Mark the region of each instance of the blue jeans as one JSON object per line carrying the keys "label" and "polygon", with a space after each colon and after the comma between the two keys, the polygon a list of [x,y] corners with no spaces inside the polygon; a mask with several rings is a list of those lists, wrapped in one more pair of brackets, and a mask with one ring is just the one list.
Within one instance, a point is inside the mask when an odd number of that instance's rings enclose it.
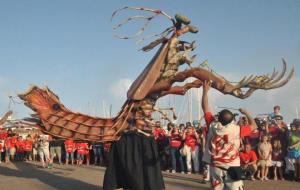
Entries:
{"label": "blue jeans", "polygon": [[93,145],[92,150],[93,148],[94,157],[101,158],[102,158],[103,153],[102,155],[102,149],[103,149],[102,145]]}
{"label": "blue jeans", "polygon": [[172,166],[172,170],[175,170],[176,172],[176,161],[178,158],[180,166],[180,170],[181,172],[184,171],[184,168],[182,156],[180,153],[180,146],[179,148],[171,147],[170,150],[171,154]]}

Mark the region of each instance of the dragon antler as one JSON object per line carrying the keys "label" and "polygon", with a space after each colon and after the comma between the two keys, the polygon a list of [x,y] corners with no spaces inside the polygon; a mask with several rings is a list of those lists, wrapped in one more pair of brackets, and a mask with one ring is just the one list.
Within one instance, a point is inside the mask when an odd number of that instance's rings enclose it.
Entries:
{"label": "dragon antler", "polygon": [[[284,78],[287,72],[287,65],[284,59],[282,59],[283,63],[283,67],[281,71],[282,72],[279,72],[274,69],[273,73],[270,76],[270,74],[259,76],[254,76],[252,75],[248,77],[244,77],[238,84],[234,85],[230,83],[226,85],[225,86],[223,94],[230,94],[242,99],[249,97],[253,92],[259,89],[268,90],[278,88],[283,86],[293,77],[294,73],[294,68],[290,71],[288,75]],[[246,92],[243,92],[243,89],[247,89]]]}
{"label": "dragon antler", "polygon": [[[158,9],[154,9],[143,7],[134,7],[126,6],[124,7],[119,9],[113,12],[112,17],[111,15],[111,20],[113,20],[117,13],[123,10],[129,9],[130,10],[136,10],[150,12],[154,14],[150,16],[137,15],[129,17],[126,19],[122,21],[113,28],[113,29],[117,29],[121,27],[131,21],[140,19],[141,20],[145,20],[145,22],[138,32],[131,36],[122,36],[114,35],[118,38],[123,39],[131,39],[139,36],[142,34],[143,34],[150,22],[152,20],[158,16],[160,15],[165,17],[172,22],[173,26],[174,26],[176,22],[175,21],[173,18],[163,11]],[[175,27],[169,27],[168,29],[159,34],[153,35],[154,36],[166,36],[173,30],[171,29]]]}
{"label": "dragon antler", "polygon": [[[294,74],[294,69],[293,67],[286,77],[287,69],[287,64],[283,59],[283,69],[279,72],[274,69],[273,73],[268,75],[256,76],[252,75],[248,77],[244,77],[242,80],[235,84],[227,80],[222,76],[202,67],[192,68],[176,73],[176,75],[167,79],[157,82],[151,89],[149,96],[156,99],[169,94],[184,95],[189,89],[194,88],[198,88],[202,86],[204,80],[212,80],[212,87],[216,89],[224,94],[229,94],[239,98],[244,99],[250,96],[255,90],[261,89],[268,90],[278,88],[283,86],[291,79]],[[188,77],[193,77],[197,79],[192,82],[186,83],[182,86],[173,86],[174,83],[179,82],[184,82]]]}

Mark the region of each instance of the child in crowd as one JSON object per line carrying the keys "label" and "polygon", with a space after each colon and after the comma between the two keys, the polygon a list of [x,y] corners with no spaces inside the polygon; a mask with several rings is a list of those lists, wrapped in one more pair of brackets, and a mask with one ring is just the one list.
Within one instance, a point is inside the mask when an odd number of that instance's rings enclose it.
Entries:
{"label": "child in crowd", "polygon": [[260,175],[260,180],[268,180],[268,171],[271,164],[272,147],[269,141],[268,135],[264,134],[262,137],[261,141],[258,146],[258,151],[259,159],[258,164],[260,167],[260,171],[261,177]]}
{"label": "child in crowd", "polygon": [[273,169],[274,176],[274,180],[277,180],[277,172],[279,176],[279,179],[284,180],[283,175],[282,167],[283,163],[283,152],[281,142],[279,139],[275,139],[273,143],[272,156],[272,163],[274,170]]}

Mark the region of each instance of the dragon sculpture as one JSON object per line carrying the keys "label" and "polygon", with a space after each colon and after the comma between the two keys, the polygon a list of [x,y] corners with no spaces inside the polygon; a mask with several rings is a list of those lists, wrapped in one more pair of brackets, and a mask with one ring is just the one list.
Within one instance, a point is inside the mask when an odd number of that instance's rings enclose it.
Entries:
{"label": "dragon sculpture", "polygon": [[14,113],[10,110],[11,111],[6,112],[3,116],[4,117],[1,117],[0,121],[0,125],[1,127],[4,123],[5,125],[5,123],[9,117],[10,116]]}
{"label": "dragon sculpture", "polygon": [[[139,32],[130,37],[117,36],[122,39],[128,39],[136,37],[140,35],[144,32],[150,21],[158,16],[162,16],[171,21],[172,25],[166,29],[161,33],[154,36],[159,38],[140,49],[143,51],[149,51],[158,46],[160,47],[150,62],[143,71],[133,83],[127,93],[127,99],[120,111],[114,118],[103,118],[95,117],[73,112],[64,106],[56,95],[48,88],[40,88],[36,86],[31,87],[28,91],[19,95],[23,102],[35,112],[35,116],[39,118],[42,129],[45,133],[61,138],[72,138],[76,140],[82,140],[96,142],[102,142],[115,141],[119,139],[123,132],[130,129],[132,120],[140,124],[137,126],[145,126],[135,130],[151,129],[154,124],[153,120],[151,116],[153,112],[158,111],[164,115],[162,111],[156,108],[155,104],[158,99],[169,94],[180,95],[184,95],[190,88],[200,88],[205,80],[211,80],[213,88],[225,94],[228,94],[241,99],[245,99],[258,89],[269,90],[284,86],[292,77],[294,73],[294,68],[287,74],[287,65],[283,59],[283,69],[279,72],[274,69],[273,73],[266,75],[245,77],[237,83],[232,83],[203,65],[192,67],[196,56],[189,55],[196,47],[195,42],[190,43],[179,39],[183,35],[189,33],[197,33],[198,29],[190,24],[191,22],[189,18],[182,15],[176,14],[174,18],[165,13],[164,11],[139,7],[125,7],[114,12],[112,16],[112,20],[117,13],[123,10],[135,10],[150,13],[150,17],[138,15],[130,17],[123,21],[114,28],[116,29],[131,21],[138,19],[145,20],[145,23]],[[180,70],[181,65],[187,64],[186,70]],[[189,77],[195,78],[194,82],[186,82]],[[185,82],[180,86],[174,85],[177,82]]]}

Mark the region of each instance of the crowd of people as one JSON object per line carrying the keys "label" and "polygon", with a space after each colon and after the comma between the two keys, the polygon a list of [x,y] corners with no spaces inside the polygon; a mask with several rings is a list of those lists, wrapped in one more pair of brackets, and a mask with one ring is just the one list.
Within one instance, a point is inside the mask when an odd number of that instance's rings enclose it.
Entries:
{"label": "crowd of people", "polygon": [[[275,105],[273,114],[260,116],[255,119],[257,127],[251,133],[242,136],[239,155],[244,177],[253,180],[267,180],[271,179],[276,180],[282,180],[286,179],[300,181],[300,119],[295,119],[291,124],[286,124],[283,117],[280,113],[280,107]],[[76,165],[80,166],[84,163],[105,166],[110,146],[110,143],[95,143],[91,144],[86,142],[76,141],[69,139],[63,140],[54,138],[49,135],[29,135],[25,138],[9,129],[0,131],[0,162],[21,161],[39,161],[46,168],[52,168],[53,162]],[[207,126],[196,125],[189,122],[177,125],[169,123],[165,128],[158,120],[153,131],[153,135],[157,143],[160,162],[162,170],[174,173],[178,172],[189,174],[193,173],[198,174],[203,174],[203,180],[208,182],[211,174],[207,163],[203,159],[206,137],[208,130]],[[248,118],[244,116],[239,117],[235,116],[235,122],[241,126],[249,124]],[[218,116],[212,116],[210,120],[218,120]]]}
{"label": "crowd of people", "polygon": [[[286,179],[300,181],[300,119],[294,119],[292,123],[288,124],[284,122],[283,117],[280,113],[280,107],[275,105],[273,114],[261,115],[255,118],[256,128],[246,135],[241,134],[240,147],[239,155],[244,179],[255,180],[267,180],[271,179],[276,180],[282,180]],[[154,130],[154,135],[157,141],[161,164],[163,170],[168,170],[173,173],[177,172],[186,173],[202,173],[205,181],[209,181],[209,168],[203,158],[205,147],[206,135],[208,128],[205,126],[195,126],[188,122],[186,124],[174,125],[169,123],[166,131],[161,125],[160,122],[156,122],[156,127]],[[249,122],[247,117],[242,116],[234,119],[239,126],[247,126]],[[219,116],[215,115],[212,119],[217,120]]]}
{"label": "crowd of people", "polygon": [[67,166],[69,164],[81,166],[85,161],[86,165],[90,165],[91,156],[93,156],[93,161],[92,161],[94,165],[105,165],[105,163],[109,149],[110,144],[95,143],[91,144],[86,142],[80,141],[74,141],[71,139],[61,140],[63,139],[57,139],[49,135],[41,134],[34,134],[32,135],[28,134],[25,139],[22,135],[15,133],[13,130],[10,129],[6,130],[2,130],[0,133],[0,163],[3,161],[7,162],[16,161],[40,161],[43,167],[48,168],[53,168],[53,162],[55,161],[60,164],[64,162]]}

